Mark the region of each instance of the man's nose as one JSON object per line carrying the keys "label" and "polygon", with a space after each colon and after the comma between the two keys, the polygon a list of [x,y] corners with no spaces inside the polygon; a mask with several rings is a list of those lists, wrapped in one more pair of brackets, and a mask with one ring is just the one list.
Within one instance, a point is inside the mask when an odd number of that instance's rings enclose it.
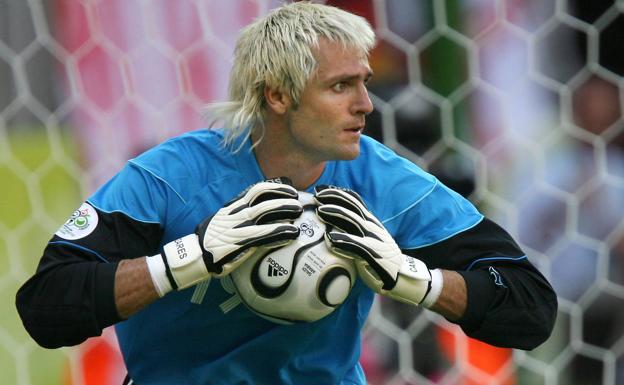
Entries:
{"label": "man's nose", "polygon": [[363,84],[359,85],[357,94],[356,98],[357,98],[353,105],[353,113],[357,115],[361,114],[365,115],[370,114],[373,110],[373,105],[370,99],[366,85]]}

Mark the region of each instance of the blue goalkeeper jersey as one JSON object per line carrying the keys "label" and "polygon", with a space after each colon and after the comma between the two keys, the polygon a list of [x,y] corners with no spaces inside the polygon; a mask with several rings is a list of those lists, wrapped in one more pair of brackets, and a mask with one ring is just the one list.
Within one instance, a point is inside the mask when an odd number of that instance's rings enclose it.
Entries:
{"label": "blue goalkeeper jersey", "polygon": [[[282,325],[270,322],[254,314],[238,301],[228,280],[212,279],[194,287],[170,293],[115,327],[129,376],[139,385],[174,384],[297,384],[366,384],[365,376],[358,362],[360,351],[360,333],[372,305],[374,294],[358,279],[347,300],[330,315],[316,322]],[[99,256],[104,261],[116,260],[105,244],[123,243],[118,249],[135,244],[134,256],[153,252],[152,247],[137,245],[162,245],[194,231],[197,225],[250,185],[265,179],[247,140],[233,145],[243,145],[235,154],[221,145],[221,130],[200,130],[171,139],[130,161],[123,170],[97,191],[86,203],[98,211],[101,223],[125,222],[122,232],[113,224],[97,230],[103,233]],[[380,219],[402,249],[420,248],[437,243],[474,226],[482,220],[482,215],[466,200],[440,183],[437,179],[371,138],[362,136],[361,153],[354,161],[329,161],[316,184],[328,184],[350,188],[358,192],[373,213]]]}
{"label": "blue goalkeeper jersey", "polygon": [[[279,325],[259,317],[240,304],[227,279],[213,279],[186,290],[170,293],[115,327],[130,377],[138,384],[365,384],[366,380],[358,361],[360,350],[360,332],[370,310],[374,295],[359,279],[345,303],[330,315],[316,322],[291,325]],[[128,162],[127,166],[87,201],[103,215],[121,213],[144,226],[159,226],[162,230],[159,246],[194,231],[196,225],[219,209],[248,186],[265,179],[247,140],[236,154],[221,146],[222,134],[219,130],[200,130],[172,139]],[[330,161],[315,184],[330,184],[350,188],[358,192],[370,209],[384,224],[402,249],[418,248],[438,242],[477,224],[483,218],[470,203],[413,164],[369,137],[363,136],[361,146],[361,154],[355,161]]]}

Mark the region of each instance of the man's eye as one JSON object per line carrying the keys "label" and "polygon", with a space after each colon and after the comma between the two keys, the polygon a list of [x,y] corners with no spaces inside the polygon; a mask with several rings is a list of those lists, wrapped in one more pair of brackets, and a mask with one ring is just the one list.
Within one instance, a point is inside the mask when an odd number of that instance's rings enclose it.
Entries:
{"label": "man's eye", "polygon": [[333,85],[332,88],[334,91],[339,92],[344,91],[347,85],[345,82],[340,82]]}

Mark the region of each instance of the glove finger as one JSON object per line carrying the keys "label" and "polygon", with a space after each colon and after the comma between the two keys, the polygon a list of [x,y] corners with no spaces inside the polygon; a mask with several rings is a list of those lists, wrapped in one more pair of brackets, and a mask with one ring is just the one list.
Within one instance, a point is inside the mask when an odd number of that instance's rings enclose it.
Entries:
{"label": "glove finger", "polygon": [[299,236],[300,231],[299,227],[288,223],[273,223],[267,224],[258,225],[244,229],[235,229],[232,233],[235,234],[240,231],[248,234],[250,230],[254,232],[250,235],[244,236],[242,234],[234,244],[238,245],[242,248],[273,245],[274,246],[283,244],[295,239]]}
{"label": "glove finger", "polygon": [[215,277],[221,278],[229,274],[254,254],[259,248],[252,247],[247,249],[243,250],[236,254],[232,257],[228,258],[228,261],[221,260],[217,263],[210,265],[209,269]]}
{"label": "glove finger", "polygon": [[297,199],[298,193],[296,189],[292,186],[292,182],[286,177],[271,179],[254,184],[248,187],[232,199],[222,206],[231,212],[235,212],[239,211],[245,207],[259,203],[266,200],[280,198],[292,198]]}
{"label": "glove finger", "polygon": [[365,213],[367,210],[365,205],[359,195],[353,191],[339,188],[321,185],[315,187],[315,192],[314,199],[319,205],[330,204],[340,206],[356,213],[364,218],[366,217]]}
{"label": "glove finger", "polygon": [[293,187],[287,184],[265,181],[257,184],[253,185],[245,195],[247,201],[249,206],[253,206],[269,200],[278,199],[298,199],[298,191]]}
{"label": "glove finger", "polygon": [[347,233],[364,237],[365,231],[361,222],[362,219],[352,212],[336,205],[323,205],[316,208],[317,216],[326,224],[337,228]]}
{"label": "glove finger", "polygon": [[314,195],[320,195],[322,196],[328,194],[346,194],[350,196],[358,201],[365,206],[364,202],[360,195],[355,191],[351,189],[336,186],[328,185],[319,185],[314,187],[315,193]]}
{"label": "glove finger", "polygon": [[383,294],[387,293],[384,282],[381,279],[377,273],[373,270],[369,264],[362,260],[355,261],[355,263],[358,274],[367,286],[377,293]]}
{"label": "glove finger", "polygon": [[325,234],[325,240],[331,250],[338,254],[351,257],[355,256],[365,261],[376,274],[383,283],[383,288],[388,290],[395,286],[398,273],[398,271],[391,261],[385,261],[383,257],[376,253],[372,247],[367,244],[367,239],[336,231],[330,231]]}
{"label": "glove finger", "polygon": [[358,261],[364,261],[360,256],[360,250],[356,253],[339,247],[340,245],[335,246],[330,237],[327,231],[324,235],[324,242],[326,246],[332,253],[345,258]]}
{"label": "glove finger", "polygon": [[370,237],[377,240],[382,240],[381,236],[386,232],[385,228],[377,224],[377,222],[369,222],[352,211],[344,208],[340,206],[327,204],[317,207],[317,215],[321,220],[327,224],[340,229],[343,231],[354,235]]}
{"label": "glove finger", "polygon": [[303,205],[296,199],[272,199],[260,203],[254,206],[248,207],[239,213],[247,219],[247,220],[240,222],[235,228],[286,220],[293,220],[299,217],[303,211]]}
{"label": "glove finger", "polygon": [[[276,248],[287,244],[298,237],[300,231],[298,227],[290,224],[278,223],[274,224],[260,225],[243,229],[236,230],[227,237],[231,239],[221,243],[223,248],[230,248],[234,245],[239,246],[224,254],[219,260],[210,260],[206,262],[210,266],[210,270],[218,273],[227,274],[222,272],[225,265],[231,266],[233,262],[237,266],[244,261],[240,260],[248,256],[248,250],[261,246],[271,248]],[[220,255],[217,249],[213,255]],[[233,270],[228,267],[229,271]]]}
{"label": "glove finger", "polygon": [[352,211],[368,221],[374,223],[379,227],[383,227],[382,223],[370,212],[359,194],[352,190],[335,187],[327,187],[321,186],[321,188],[315,193],[314,198],[319,205],[328,204],[332,204],[340,206]]}

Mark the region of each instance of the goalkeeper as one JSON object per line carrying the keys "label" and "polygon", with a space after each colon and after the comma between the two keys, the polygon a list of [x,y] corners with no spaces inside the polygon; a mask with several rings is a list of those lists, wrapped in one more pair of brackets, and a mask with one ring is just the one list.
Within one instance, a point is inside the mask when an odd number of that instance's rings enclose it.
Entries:
{"label": "goalkeeper", "polygon": [[[557,306],[554,290],[505,231],[478,212],[472,204],[409,161],[364,134],[365,117],[373,110],[366,86],[372,75],[367,58],[376,38],[365,19],[330,6],[299,2],[279,7],[242,30],[236,46],[230,78],[230,101],[210,106],[211,115],[223,128],[193,131],[167,141],[128,162],[122,170],[90,197],[50,239],[35,274],[17,291],[16,304],[26,329],[41,346],[52,348],[79,344],[114,323],[129,377],[126,381],[138,384],[367,384],[359,359],[361,330],[376,293],[437,312],[461,327],[467,335],[497,346],[531,349],[546,341],[553,327]],[[296,191],[314,192],[320,218],[333,226],[324,239],[336,253],[355,260],[360,276],[346,301],[332,314],[316,322],[286,326],[271,323],[240,306],[226,313],[219,305],[232,296],[219,279],[232,271],[258,246],[281,247],[297,237],[299,231],[291,222],[303,212]]]}

